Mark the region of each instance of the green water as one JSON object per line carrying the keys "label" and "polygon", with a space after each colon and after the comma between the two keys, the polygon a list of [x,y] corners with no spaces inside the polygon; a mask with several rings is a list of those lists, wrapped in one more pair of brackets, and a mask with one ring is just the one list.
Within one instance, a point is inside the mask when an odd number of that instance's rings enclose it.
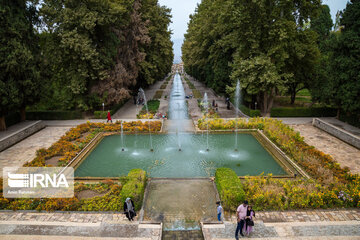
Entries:
{"label": "green water", "polygon": [[[88,176],[95,177],[115,177],[127,175],[130,170],[136,168],[144,169],[152,177],[182,178],[214,176],[215,170],[220,167],[227,167],[232,169],[239,175],[258,175],[263,172],[266,174],[271,173],[275,175],[285,175],[286,173],[278,163],[273,158],[251,134],[238,134],[238,151],[234,152],[234,134],[209,134],[209,152],[206,151],[206,134],[180,134],[179,141],[176,135],[169,134],[167,135],[153,135],[152,137],[154,152],[150,152],[149,135],[124,135],[125,151],[122,151],[121,140],[120,135],[114,135],[105,137],[87,157],[75,171],[75,177],[82,177]],[[180,142],[181,147],[181,151],[179,151],[178,142]]]}

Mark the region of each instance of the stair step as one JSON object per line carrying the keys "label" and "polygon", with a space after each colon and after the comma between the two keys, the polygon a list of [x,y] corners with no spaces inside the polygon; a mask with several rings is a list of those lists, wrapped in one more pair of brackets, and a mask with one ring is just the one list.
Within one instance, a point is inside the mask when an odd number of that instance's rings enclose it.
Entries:
{"label": "stair step", "polygon": [[200,240],[204,240],[201,230],[186,230],[184,231],[163,231],[162,236],[162,240]]}

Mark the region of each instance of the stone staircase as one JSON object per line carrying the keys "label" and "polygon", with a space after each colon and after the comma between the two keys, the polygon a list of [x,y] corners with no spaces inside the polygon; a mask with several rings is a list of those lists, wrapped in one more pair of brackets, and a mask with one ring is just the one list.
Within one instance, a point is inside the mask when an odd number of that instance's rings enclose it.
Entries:
{"label": "stone staircase", "polygon": [[178,231],[163,231],[162,236],[162,240],[204,240],[203,235],[201,230],[180,230]]}

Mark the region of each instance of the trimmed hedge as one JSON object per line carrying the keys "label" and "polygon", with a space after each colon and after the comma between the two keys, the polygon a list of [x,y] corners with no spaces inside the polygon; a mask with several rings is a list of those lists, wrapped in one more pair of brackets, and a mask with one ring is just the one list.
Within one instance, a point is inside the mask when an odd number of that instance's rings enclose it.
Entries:
{"label": "trimmed hedge", "polygon": [[341,112],[339,117],[339,121],[340,120],[356,127],[360,128],[360,114],[355,114],[357,113],[352,114],[348,114]]}
{"label": "trimmed hedge", "polygon": [[247,115],[251,117],[256,117],[261,116],[260,110],[255,110],[247,108],[245,105],[240,105],[239,110],[240,108],[240,111]]}
{"label": "trimmed hedge", "polygon": [[216,170],[215,177],[215,181],[224,209],[229,210],[231,211],[236,210],[236,206],[237,206],[245,200],[245,192],[244,192],[242,184],[236,173],[232,170],[228,168],[219,168]]}
{"label": "trimmed hedge", "polygon": [[155,93],[154,97],[152,98],[155,99],[160,99],[162,97],[163,91],[164,90],[157,90]]}
{"label": "trimmed hedge", "polygon": [[325,107],[312,107],[314,108],[308,107],[292,107],[294,108],[287,107],[284,107],[280,108],[272,108],[271,111],[271,117],[332,117],[336,116],[337,112],[337,110],[333,108]]}
{"label": "trimmed hedge", "polygon": [[15,112],[10,114],[9,114],[5,116],[5,122],[7,127],[14,125],[21,122],[21,117],[19,112]]}
{"label": "trimmed hedge", "polygon": [[107,111],[94,111],[94,118],[97,119],[103,119],[107,118]]}
{"label": "trimmed hedge", "polygon": [[30,112],[26,112],[26,119],[29,120],[64,120],[79,119],[83,119],[82,112],[78,111],[28,111]]}
{"label": "trimmed hedge", "polygon": [[[112,115],[116,113],[128,100],[129,99],[125,99],[119,103],[114,105],[110,110],[110,114]],[[107,117],[107,111],[94,111],[94,118],[97,119],[106,119]]]}
{"label": "trimmed hedge", "polygon": [[140,210],[142,205],[143,198],[147,180],[145,171],[141,169],[133,169],[129,172],[128,177],[128,181],[123,187],[120,196],[121,202],[125,202],[126,198],[130,197],[134,202],[135,208],[136,210]]}
{"label": "trimmed hedge", "polygon": [[203,98],[202,97],[202,96],[199,90],[195,89],[192,90],[193,94],[193,97],[199,99]]}

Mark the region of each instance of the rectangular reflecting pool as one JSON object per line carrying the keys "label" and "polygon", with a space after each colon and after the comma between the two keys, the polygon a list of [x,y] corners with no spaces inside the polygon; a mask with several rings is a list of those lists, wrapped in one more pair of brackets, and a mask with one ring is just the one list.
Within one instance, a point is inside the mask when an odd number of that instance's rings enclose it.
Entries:
{"label": "rectangular reflecting pool", "polygon": [[214,176],[216,169],[222,167],[232,168],[239,176],[249,175],[252,176],[256,175],[272,173],[274,175],[286,175],[288,174],[274,157],[257,140],[252,133],[240,133],[238,136],[238,151],[234,151],[235,147],[235,134],[209,134],[208,142],[210,151],[206,151],[207,145],[207,141],[206,134],[170,134],[152,135],[153,152],[150,151],[149,135],[124,135],[122,142],[120,135],[113,135],[104,137],[94,148],[78,165],[75,171],[75,177],[111,177],[126,176],[131,169],[140,168],[146,171],[150,177],[159,178],[181,178],[204,177]]}

